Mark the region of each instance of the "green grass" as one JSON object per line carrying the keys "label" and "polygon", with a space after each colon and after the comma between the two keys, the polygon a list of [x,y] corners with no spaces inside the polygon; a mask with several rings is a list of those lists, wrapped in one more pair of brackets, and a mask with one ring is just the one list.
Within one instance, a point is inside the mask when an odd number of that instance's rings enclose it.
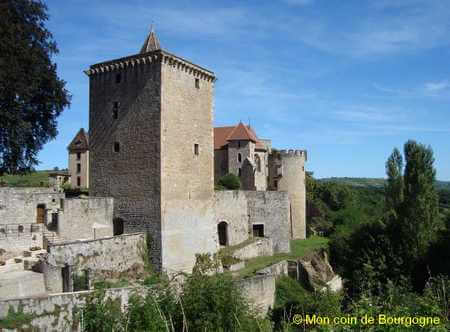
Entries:
{"label": "green grass", "polygon": [[231,255],[238,250],[243,248],[252,243],[257,241],[259,239],[256,237],[252,238],[233,246],[227,246],[223,248],[220,250],[223,255]]}
{"label": "green grass", "polygon": [[262,256],[253,258],[245,261],[245,267],[242,269],[236,272],[238,278],[243,278],[248,277],[255,274],[255,272],[266,267],[274,264],[284,260],[293,260],[305,257],[307,254],[311,253],[315,250],[323,248],[327,248],[329,239],[324,237],[313,236],[303,240],[291,240],[290,243],[291,249],[291,253],[280,254],[276,254],[272,256]]}
{"label": "green grass", "polygon": [[6,183],[10,187],[49,187],[48,174],[52,171],[36,171],[23,175],[11,175],[7,174],[0,177],[0,183]]}

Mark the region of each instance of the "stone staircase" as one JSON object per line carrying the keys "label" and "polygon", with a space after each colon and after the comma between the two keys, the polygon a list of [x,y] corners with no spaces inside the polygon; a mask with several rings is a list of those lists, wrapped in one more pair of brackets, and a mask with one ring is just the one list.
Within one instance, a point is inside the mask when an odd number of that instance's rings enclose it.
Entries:
{"label": "stone staircase", "polygon": [[51,244],[55,244],[60,243],[66,241],[63,237],[60,236],[57,232],[49,230],[46,228],[44,228],[43,233],[44,242],[44,246],[45,248],[45,243]]}

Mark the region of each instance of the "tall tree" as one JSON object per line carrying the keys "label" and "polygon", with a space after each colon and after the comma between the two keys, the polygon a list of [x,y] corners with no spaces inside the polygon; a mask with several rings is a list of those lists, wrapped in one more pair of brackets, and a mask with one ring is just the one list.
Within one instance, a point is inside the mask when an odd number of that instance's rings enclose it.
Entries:
{"label": "tall tree", "polygon": [[431,147],[427,147],[412,140],[410,140],[404,144],[404,153],[406,164],[404,174],[404,197],[402,225],[404,229],[403,236],[407,236],[406,242],[412,255],[418,257],[423,256],[429,245],[437,233],[441,224],[439,216],[438,203],[438,195],[435,187],[436,171],[433,165],[434,161],[433,152]]}
{"label": "tall tree", "polygon": [[65,82],[58,77],[56,64],[52,62],[52,56],[58,53],[57,46],[50,31],[46,29],[45,24],[48,18],[46,5],[40,0],[0,0],[0,172],[16,173],[29,170],[38,164],[37,154],[48,141],[55,138],[57,134],[57,124],[56,119],[65,107],[69,106],[71,96],[65,88]]}
{"label": "tall tree", "polygon": [[403,192],[404,188],[403,177],[403,160],[402,156],[400,152],[396,147],[393,151],[387,161],[386,165],[387,183],[385,187],[385,191],[386,211],[393,212],[398,215],[400,207],[403,201]]}

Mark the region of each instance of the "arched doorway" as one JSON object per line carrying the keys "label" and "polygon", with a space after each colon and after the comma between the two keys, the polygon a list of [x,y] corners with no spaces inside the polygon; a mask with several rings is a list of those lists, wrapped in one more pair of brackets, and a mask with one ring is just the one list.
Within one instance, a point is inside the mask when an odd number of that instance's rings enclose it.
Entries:
{"label": "arched doorway", "polygon": [[123,234],[124,232],[124,223],[123,219],[119,218],[114,218],[113,221],[113,234],[114,236]]}
{"label": "arched doorway", "polygon": [[227,246],[228,244],[228,234],[227,230],[228,224],[224,221],[223,221],[218,224],[218,231],[219,245],[223,246]]}

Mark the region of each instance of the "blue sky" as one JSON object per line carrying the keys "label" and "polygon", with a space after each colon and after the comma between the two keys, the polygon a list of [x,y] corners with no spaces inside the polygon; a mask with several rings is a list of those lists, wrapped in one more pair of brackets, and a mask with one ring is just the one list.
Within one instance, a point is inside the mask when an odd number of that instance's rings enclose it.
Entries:
{"label": "blue sky", "polygon": [[57,139],[47,144],[39,155],[42,164],[38,168],[67,167],[67,146],[80,127],[88,128],[88,79],[83,72],[90,64],[138,53],[153,21],[163,48],[215,72],[218,78],[215,91],[215,125],[220,126],[249,121],[260,138],[271,138],[276,148],[308,149],[307,169],[314,172],[315,177],[345,176],[360,177],[383,177],[385,161],[395,146],[401,148],[409,138],[433,147],[438,180],[450,180],[450,37],[450,0],[380,0],[376,1],[328,0],[215,1],[73,0],[47,0],[50,17],[47,27],[52,31],[61,52],[55,59],[60,76],[67,81],[67,87],[73,95],[72,105],[59,119],[59,134]]}

